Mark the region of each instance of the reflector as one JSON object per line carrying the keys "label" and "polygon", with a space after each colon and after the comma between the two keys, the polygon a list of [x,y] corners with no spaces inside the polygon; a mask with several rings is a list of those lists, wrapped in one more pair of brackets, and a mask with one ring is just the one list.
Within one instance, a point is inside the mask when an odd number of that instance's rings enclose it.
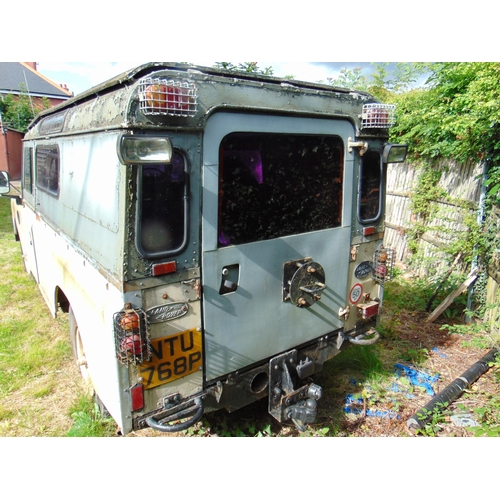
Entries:
{"label": "reflector", "polygon": [[132,411],[137,411],[141,410],[144,406],[144,389],[142,384],[137,384],[130,388],[130,392],[132,405]]}
{"label": "reflector", "polygon": [[176,261],[172,261],[170,262],[169,262],[158,264],[153,265],[153,276],[158,276],[175,272],[176,270]]}

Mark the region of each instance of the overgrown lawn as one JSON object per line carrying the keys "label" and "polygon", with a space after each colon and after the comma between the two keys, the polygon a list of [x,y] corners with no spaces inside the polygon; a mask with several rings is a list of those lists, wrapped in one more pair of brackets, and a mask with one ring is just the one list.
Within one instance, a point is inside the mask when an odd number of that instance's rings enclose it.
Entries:
{"label": "overgrown lawn", "polygon": [[56,320],[51,316],[34,279],[25,272],[19,242],[15,241],[10,210],[10,200],[0,197],[0,404],[0,436],[66,436],[76,421],[72,417],[71,403],[82,398],[92,403],[91,394],[82,385],[72,359],[66,314],[60,313]]}

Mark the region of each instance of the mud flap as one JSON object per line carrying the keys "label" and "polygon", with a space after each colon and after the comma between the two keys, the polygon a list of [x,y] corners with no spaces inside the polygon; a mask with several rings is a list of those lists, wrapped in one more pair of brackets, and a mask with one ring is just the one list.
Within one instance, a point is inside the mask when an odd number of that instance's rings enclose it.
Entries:
{"label": "mud flap", "polygon": [[317,413],[317,401],[322,397],[322,388],[314,383],[302,385],[301,376],[309,370],[304,369],[304,363],[298,364],[297,351],[293,350],[270,359],[269,372],[270,376],[269,385],[269,413],[280,422],[292,421],[300,432],[305,432],[307,424],[313,423],[316,419]]}

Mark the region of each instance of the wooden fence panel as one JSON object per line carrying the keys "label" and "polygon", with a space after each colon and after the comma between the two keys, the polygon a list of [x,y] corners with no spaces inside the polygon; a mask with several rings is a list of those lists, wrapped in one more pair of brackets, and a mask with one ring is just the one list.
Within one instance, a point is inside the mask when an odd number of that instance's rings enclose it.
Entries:
{"label": "wooden fence panel", "polygon": [[[468,229],[463,223],[464,216],[477,210],[480,200],[482,177],[482,165],[471,162],[459,164],[444,159],[437,168],[442,168],[442,174],[438,185],[448,193],[450,200],[446,201],[442,200],[436,202],[436,215],[427,222],[427,228],[421,236],[420,247],[422,255],[436,262],[435,257],[443,254],[441,249],[450,245],[454,238],[460,237]],[[408,231],[412,226],[415,219],[411,212],[411,194],[416,187],[419,175],[419,169],[409,163],[389,164],[387,171],[386,216],[385,245],[396,249],[396,257],[399,261],[406,262],[409,256],[408,243]],[[413,269],[420,274],[428,274],[429,270],[428,266],[424,265],[417,269]],[[449,264],[442,258],[438,263],[438,271]]]}

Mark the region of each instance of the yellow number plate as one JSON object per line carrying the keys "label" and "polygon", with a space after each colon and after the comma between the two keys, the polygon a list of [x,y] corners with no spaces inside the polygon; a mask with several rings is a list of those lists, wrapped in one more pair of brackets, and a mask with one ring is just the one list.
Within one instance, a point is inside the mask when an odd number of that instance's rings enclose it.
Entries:
{"label": "yellow number plate", "polygon": [[184,331],[172,336],[164,337],[152,340],[151,345],[152,356],[150,361],[142,364],[139,368],[139,373],[143,378],[143,384],[146,390],[164,384],[174,381],[198,370],[202,365],[202,340],[201,333],[195,329]]}

